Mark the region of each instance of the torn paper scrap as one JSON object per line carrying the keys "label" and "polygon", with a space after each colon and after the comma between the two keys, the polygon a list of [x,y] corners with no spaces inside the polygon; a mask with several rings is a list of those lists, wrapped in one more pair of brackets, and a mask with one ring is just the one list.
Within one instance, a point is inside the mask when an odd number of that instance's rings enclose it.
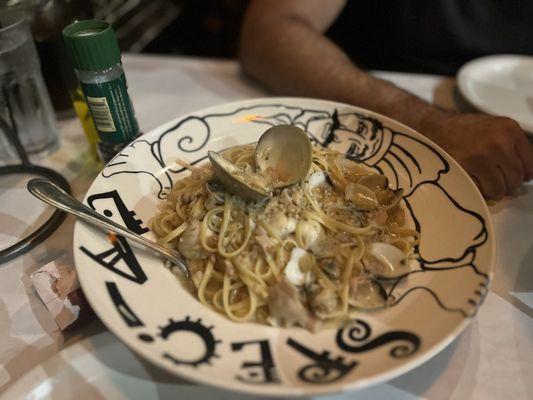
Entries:
{"label": "torn paper scrap", "polygon": [[75,269],[59,260],[55,260],[45,265],[30,275],[30,279],[38,294],[54,318],[60,329],[63,330],[77,320],[80,315],[80,297],[81,293]]}

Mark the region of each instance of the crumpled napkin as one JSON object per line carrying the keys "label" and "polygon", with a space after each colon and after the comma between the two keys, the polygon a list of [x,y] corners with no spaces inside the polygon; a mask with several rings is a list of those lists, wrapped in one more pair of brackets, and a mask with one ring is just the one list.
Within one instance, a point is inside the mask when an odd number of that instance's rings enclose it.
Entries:
{"label": "crumpled napkin", "polygon": [[83,322],[94,314],[80,288],[79,283],[75,269],[64,261],[60,259],[48,263],[30,275],[30,279],[37,293],[53,317],[59,328],[63,331],[77,321]]}

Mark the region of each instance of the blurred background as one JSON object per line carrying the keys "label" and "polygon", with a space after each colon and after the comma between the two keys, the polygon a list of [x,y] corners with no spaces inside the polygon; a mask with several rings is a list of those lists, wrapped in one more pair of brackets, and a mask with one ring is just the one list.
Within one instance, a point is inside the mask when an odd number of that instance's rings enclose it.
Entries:
{"label": "blurred background", "polygon": [[56,0],[0,0],[0,27],[2,27],[2,16],[15,9],[19,9],[28,16],[31,22],[31,30],[40,59],[42,72],[57,118],[72,117],[74,113],[69,91],[77,83],[63,42],[62,33],[63,28],[78,19],[104,19],[113,26],[122,52],[164,54],[224,58],[235,58],[237,53],[239,28],[249,0]]}
{"label": "blurred background", "polygon": [[122,51],[133,52],[167,53],[213,57],[235,57],[239,27],[248,1],[242,0],[71,0],[1,0],[4,6],[17,6],[29,9],[34,16],[34,29],[37,41],[47,40],[45,36],[53,36],[62,29],[61,25],[66,25],[74,19],[91,18],[104,19],[113,25]]}

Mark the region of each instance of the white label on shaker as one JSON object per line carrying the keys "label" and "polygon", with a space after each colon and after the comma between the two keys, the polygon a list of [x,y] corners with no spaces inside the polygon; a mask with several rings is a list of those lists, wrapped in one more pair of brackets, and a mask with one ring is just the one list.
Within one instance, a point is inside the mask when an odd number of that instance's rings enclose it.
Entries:
{"label": "white label on shaker", "polygon": [[87,101],[88,105],[91,110],[93,117],[96,126],[99,131],[108,132],[112,132],[116,131],[116,128],[113,119],[106,97],[93,97],[87,96]]}

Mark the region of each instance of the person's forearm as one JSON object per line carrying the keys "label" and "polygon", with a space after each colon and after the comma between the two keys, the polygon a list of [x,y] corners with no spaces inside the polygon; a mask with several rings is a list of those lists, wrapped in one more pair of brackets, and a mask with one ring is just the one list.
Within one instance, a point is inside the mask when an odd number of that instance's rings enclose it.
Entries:
{"label": "person's forearm", "polygon": [[485,197],[497,199],[516,190],[524,180],[533,179],[533,148],[516,122],[506,118],[475,114],[463,114],[439,109],[387,82],[371,76],[353,64],[343,51],[323,35],[338,17],[345,4],[345,0],[283,0],[252,0],[247,11],[241,34],[240,58],[244,71],[278,94],[306,96],[336,100],[369,109],[391,117],[417,130],[444,149],[467,171],[477,184]]}
{"label": "person's forearm", "polygon": [[373,77],[357,67],[336,45],[320,34],[315,32],[303,21],[296,19],[287,19],[276,24],[276,29],[270,29],[259,26],[244,26],[241,44],[241,61],[245,71],[277,94],[308,96],[335,100],[366,108],[391,117],[416,129],[422,130],[424,120],[441,112],[424,101],[383,80]]}

